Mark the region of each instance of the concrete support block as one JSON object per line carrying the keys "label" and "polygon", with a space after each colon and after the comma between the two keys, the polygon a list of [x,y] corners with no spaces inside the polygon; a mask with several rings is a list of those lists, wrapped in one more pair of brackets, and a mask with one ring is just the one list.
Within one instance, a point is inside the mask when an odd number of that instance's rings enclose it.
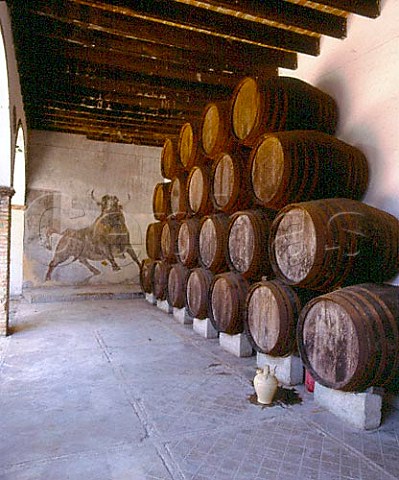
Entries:
{"label": "concrete support block", "polygon": [[257,352],[257,364],[258,368],[262,368],[268,364],[273,372],[275,368],[275,374],[278,380],[281,384],[289,386],[294,385],[302,384],[304,380],[304,368],[300,357],[292,355],[285,357],[274,357],[263,353]]}
{"label": "concrete support block", "polygon": [[218,332],[213,326],[209,318],[202,319],[194,318],[193,321],[193,330],[200,335],[205,338],[209,339],[213,339],[218,338],[219,335]]}
{"label": "concrete support block", "polygon": [[186,324],[189,325],[193,323],[193,319],[189,314],[186,308],[181,308],[173,307],[173,315],[176,320],[180,323],[184,325]]}
{"label": "concrete support block", "polygon": [[145,293],[145,297],[146,301],[152,305],[156,305],[157,303],[157,301],[154,295],[149,293]]}
{"label": "concrete support block", "polygon": [[158,298],[156,304],[158,308],[166,313],[171,314],[173,313],[173,308],[169,303],[167,300],[160,300]]}
{"label": "concrete support block", "polygon": [[246,335],[242,333],[234,335],[230,335],[222,332],[220,332],[219,337],[219,343],[222,348],[227,351],[238,357],[247,357],[252,356],[253,350],[251,345]]}
{"label": "concrete support block", "polygon": [[321,385],[316,382],[315,385],[314,398],[315,402],[322,406],[344,421],[349,423],[358,428],[364,430],[368,430],[378,428],[381,423],[381,414],[382,402],[381,389],[368,389],[367,391],[359,393],[345,392],[328,388]]}

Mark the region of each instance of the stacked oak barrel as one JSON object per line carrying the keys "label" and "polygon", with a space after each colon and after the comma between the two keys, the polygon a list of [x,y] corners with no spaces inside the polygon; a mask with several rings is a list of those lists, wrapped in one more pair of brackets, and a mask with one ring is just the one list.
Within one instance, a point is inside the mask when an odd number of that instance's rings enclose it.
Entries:
{"label": "stacked oak barrel", "polygon": [[399,270],[399,222],[395,217],[360,201],[368,185],[368,164],[362,152],[334,136],[337,123],[337,106],[330,96],[303,81],[286,77],[272,77],[262,81],[247,77],[238,84],[229,102],[209,103],[204,110],[201,122],[183,124],[177,146],[167,139],[162,152],[161,165],[162,175],[171,181],[157,184],[154,189],[153,208],[156,222],[149,225],[147,232],[148,259],[144,261],[141,275],[143,289],[198,318],[210,318],[217,331],[233,335],[245,331],[255,350],[274,356],[284,356],[299,352],[307,369],[324,386],[346,390],[355,390],[390,382],[399,363],[399,298],[396,287],[382,284]]}

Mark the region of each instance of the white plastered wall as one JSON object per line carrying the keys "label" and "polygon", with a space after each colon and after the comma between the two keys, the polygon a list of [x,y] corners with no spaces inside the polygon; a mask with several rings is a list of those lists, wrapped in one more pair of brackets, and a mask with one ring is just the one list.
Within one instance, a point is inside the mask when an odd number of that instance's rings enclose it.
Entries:
{"label": "white plastered wall", "polygon": [[[368,204],[390,213],[399,218],[399,0],[387,0],[381,2],[381,14],[376,20],[352,15],[348,19],[347,39],[341,40],[323,37],[321,41],[321,53],[317,58],[299,54],[298,67],[295,71],[280,69],[279,74],[296,77],[317,87],[329,94],[337,101],[339,109],[339,122],[336,136],[344,141],[361,149],[368,158],[370,173],[370,183],[363,201]],[[389,282],[399,286],[399,276]]]}

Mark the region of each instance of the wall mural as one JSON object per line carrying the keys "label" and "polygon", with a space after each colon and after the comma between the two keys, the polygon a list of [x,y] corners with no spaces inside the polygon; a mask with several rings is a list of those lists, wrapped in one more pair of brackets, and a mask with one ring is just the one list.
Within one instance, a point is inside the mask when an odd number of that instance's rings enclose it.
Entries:
{"label": "wall mural", "polygon": [[[73,229],[69,228],[62,232],[61,237],[57,244],[53,258],[49,264],[45,279],[46,281],[50,280],[53,270],[59,265],[72,258],[72,262],[78,261],[85,266],[95,275],[99,275],[101,272],[87,261],[89,260],[100,261],[108,260],[114,271],[119,271],[120,269],[114,258],[121,256],[124,258],[125,253],[129,254],[133,261],[140,267],[140,263],[130,243],[130,237],[121,205],[117,196],[107,194],[102,196],[101,200],[96,202],[101,209],[100,215],[95,220],[92,224],[87,227],[79,229]],[[93,190],[91,194],[94,201]]]}

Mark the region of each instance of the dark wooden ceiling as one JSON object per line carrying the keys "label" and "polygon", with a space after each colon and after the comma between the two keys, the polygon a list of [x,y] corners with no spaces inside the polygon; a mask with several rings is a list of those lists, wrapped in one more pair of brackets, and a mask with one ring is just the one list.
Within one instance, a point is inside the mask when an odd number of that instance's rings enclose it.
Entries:
{"label": "dark wooden ceiling", "polygon": [[296,69],[298,52],[314,56],[320,54],[320,36],[328,36],[345,39],[349,13],[371,17],[379,16],[379,0],[248,0],[7,0],[11,15],[25,109],[29,128],[81,134],[99,140],[161,146],[166,137],[177,138],[183,123],[200,117],[206,104],[217,99],[229,98],[235,86],[246,75],[261,77],[280,67]]}

